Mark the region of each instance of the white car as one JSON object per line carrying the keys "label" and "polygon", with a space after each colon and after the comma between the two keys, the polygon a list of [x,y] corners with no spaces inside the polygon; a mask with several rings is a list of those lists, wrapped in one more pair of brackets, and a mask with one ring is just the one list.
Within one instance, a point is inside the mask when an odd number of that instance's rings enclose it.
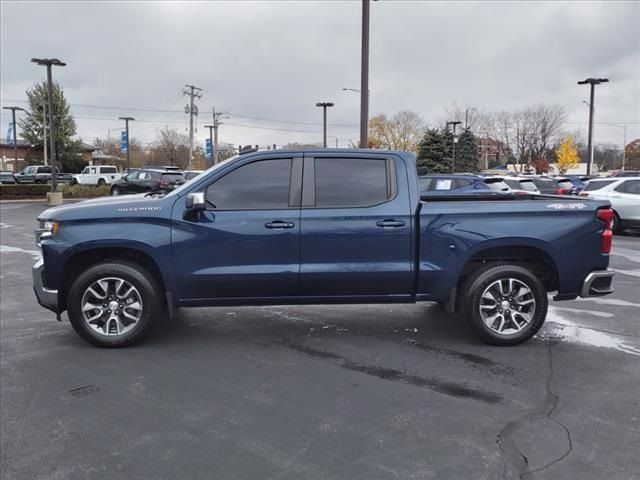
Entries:
{"label": "white car", "polygon": [[89,166],[85,167],[81,174],[74,175],[72,183],[84,185],[103,185],[110,184],[121,178],[123,174],[120,174],[115,166],[104,166]]}
{"label": "white car", "polygon": [[621,231],[625,228],[635,227],[640,229],[640,177],[606,177],[608,178],[590,179],[580,195],[595,199],[604,200],[610,200],[614,212],[613,231],[617,233]]}

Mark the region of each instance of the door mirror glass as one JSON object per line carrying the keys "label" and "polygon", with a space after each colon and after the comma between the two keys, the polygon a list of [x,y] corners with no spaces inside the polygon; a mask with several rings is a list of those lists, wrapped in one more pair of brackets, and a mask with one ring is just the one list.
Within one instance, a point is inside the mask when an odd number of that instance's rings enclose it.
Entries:
{"label": "door mirror glass", "polygon": [[190,193],[187,197],[185,203],[185,207],[187,211],[194,212],[203,211],[206,209],[206,205],[205,196],[204,192],[199,192],[195,193]]}

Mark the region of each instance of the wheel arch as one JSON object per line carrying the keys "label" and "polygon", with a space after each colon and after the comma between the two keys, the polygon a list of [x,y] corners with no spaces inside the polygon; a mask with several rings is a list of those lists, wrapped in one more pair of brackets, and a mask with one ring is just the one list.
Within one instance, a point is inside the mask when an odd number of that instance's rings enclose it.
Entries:
{"label": "wheel arch", "polygon": [[98,264],[108,261],[121,261],[139,265],[149,273],[157,282],[162,291],[162,297],[164,298],[167,291],[167,281],[153,256],[144,250],[144,248],[112,246],[103,246],[99,247],[82,249],[75,252],[65,261],[61,276],[61,281],[58,293],[58,299],[61,312],[67,309],[66,301],[69,290],[74,279],[78,277],[83,271],[92,266]]}

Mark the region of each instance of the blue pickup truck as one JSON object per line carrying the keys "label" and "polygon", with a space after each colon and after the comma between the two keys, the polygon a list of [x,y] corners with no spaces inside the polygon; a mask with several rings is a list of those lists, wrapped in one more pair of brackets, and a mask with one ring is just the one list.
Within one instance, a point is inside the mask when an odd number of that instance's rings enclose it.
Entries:
{"label": "blue pickup truck", "polygon": [[557,301],[612,293],[613,271],[609,269],[612,211],[608,202],[577,198],[492,194],[471,196],[420,197],[414,156],[406,152],[332,149],[299,151],[277,150],[243,154],[215,166],[162,197],[146,195],[98,199],[49,209],[40,214],[37,241],[44,255],[33,267],[34,288],[39,304],[59,315],[65,310],[76,333],[91,343],[105,347],[127,346],[141,339],[160,315],[172,315],[179,307],[250,305],[438,302],[449,311],[460,313],[483,341],[497,345],[515,345],[532,337],[546,320],[549,291]]}

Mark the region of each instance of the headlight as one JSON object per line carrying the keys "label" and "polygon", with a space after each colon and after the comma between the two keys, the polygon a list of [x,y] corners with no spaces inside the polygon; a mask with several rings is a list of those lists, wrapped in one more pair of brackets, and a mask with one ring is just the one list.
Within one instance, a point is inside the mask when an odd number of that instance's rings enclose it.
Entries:
{"label": "headlight", "polygon": [[36,239],[36,245],[41,248],[41,240],[44,239],[53,237],[57,233],[59,229],[59,223],[52,221],[40,221],[40,228],[35,231]]}

